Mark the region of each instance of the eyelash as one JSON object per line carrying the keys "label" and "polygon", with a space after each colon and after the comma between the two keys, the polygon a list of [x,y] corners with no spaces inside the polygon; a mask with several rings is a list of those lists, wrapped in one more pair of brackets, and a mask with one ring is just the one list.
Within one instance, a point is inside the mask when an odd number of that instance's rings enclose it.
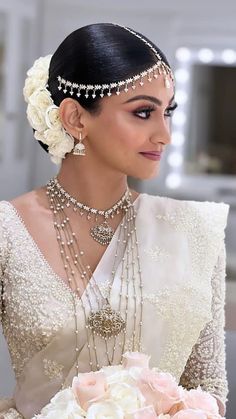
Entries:
{"label": "eyelash", "polygon": [[[156,108],[153,106],[149,106],[147,107],[146,107],[134,112],[134,115],[142,119],[146,120],[150,118],[151,112],[153,112]],[[172,116],[173,112],[177,107],[177,103],[174,104],[174,105],[167,108],[166,111],[168,113],[164,115],[169,118],[170,117]],[[144,112],[149,113],[149,116],[145,118],[139,116],[138,114],[142,113]]]}

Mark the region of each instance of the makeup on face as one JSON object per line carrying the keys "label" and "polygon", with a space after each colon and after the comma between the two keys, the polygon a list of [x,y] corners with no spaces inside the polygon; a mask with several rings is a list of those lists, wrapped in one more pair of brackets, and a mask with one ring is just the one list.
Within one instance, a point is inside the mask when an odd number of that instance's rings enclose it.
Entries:
{"label": "makeup on face", "polygon": [[[139,95],[131,98],[127,100],[124,104],[142,100],[148,101],[153,103],[150,105],[146,105],[140,106],[140,108],[134,111],[133,110],[133,114],[141,119],[145,120],[149,119],[152,112],[156,110],[156,107],[153,105],[157,105],[159,107],[163,106],[163,102],[159,99],[153,96],[147,95]],[[177,107],[178,106],[176,102],[174,100],[174,96],[170,99],[168,107],[165,109],[165,113],[164,116],[168,118],[172,116],[173,112]],[[144,114],[145,112],[146,116],[147,117],[143,117],[139,115],[143,113]]]}
{"label": "makeup on face", "polygon": [[142,152],[138,153],[140,154],[144,157],[151,160],[156,161],[162,160],[161,159],[161,154],[163,153],[159,152],[152,151],[148,152]]}

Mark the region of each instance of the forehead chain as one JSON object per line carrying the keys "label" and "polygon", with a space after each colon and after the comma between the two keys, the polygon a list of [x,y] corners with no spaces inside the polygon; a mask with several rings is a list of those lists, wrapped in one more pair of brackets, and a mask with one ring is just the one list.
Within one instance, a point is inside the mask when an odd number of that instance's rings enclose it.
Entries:
{"label": "forehead chain", "polygon": [[114,25],[120,26],[141,40],[152,50],[155,55],[157,59],[156,63],[150,67],[146,70],[139,73],[129,78],[120,81],[103,84],[79,84],[72,81],[67,80],[60,75],[57,77],[58,81],[58,90],[62,90],[65,94],[69,92],[72,97],[75,93],[77,97],[84,95],[86,99],[90,96],[95,99],[98,94],[101,98],[105,96],[111,96],[115,88],[116,95],[120,94],[122,90],[128,93],[130,86],[133,90],[137,87],[135,84],[138,80],[141,87],[144,83],[143,79],[146,75],[149,82],[151,82],[153,78],[156,79],[162,74],[164,76],[165,86],[170,89],[171,85],[170,79],[174,82],[174,77],[172,71],[168,65],[164,62],[161,56],[153,46],[148,41],[131,29],[117,24]]}

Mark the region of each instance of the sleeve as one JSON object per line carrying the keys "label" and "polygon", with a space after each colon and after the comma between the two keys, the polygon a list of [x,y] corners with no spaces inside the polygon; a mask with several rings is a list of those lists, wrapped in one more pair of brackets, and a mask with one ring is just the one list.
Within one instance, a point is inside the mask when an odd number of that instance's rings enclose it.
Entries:
{"label": "sleeve", "polygon": [[[0,207],[0,326],[2,321],[3,309],[3,301],[4,285],[3,280],[4,268],[7,255],[7,239],[5,231],[4,233],[3,217],[3,213]],[[24,419],[17,411],[14,407],[14,399],[2,399],[0,395],[0,419]]]}
{"label": "sleeve", "polygon": [[[3,227],[1,221],[1,216],[0,219],[0,325],[2,321],[3,305],[3,274],[5,255],[5,240],[3,232]],[[0,211],[0,217],[1,215],[1,209]]]}
{"label": "sleeve", "polygon": [[0,324],[1,326],[3,311],[3,295],[4,291],[3,282],[4,269],[7,257],[7,240],[6,233],[4,227],[4,214],[3,210],[0,204]]}
{"label": "sleeve", "polygon": [[225,318],[224,306],[225,302],[225,281],[226,259],[225,244],[224,241],[212,276],[212,319],[205,327],[200,334],[198,341],[193,348],[182,375],[180,379],[180,384],[187,389],[194,388],[200,385],[205,391],[207,391],[217,398],[221,414],[225,415],[225,405],[227,400],[228,388],[225,360],[225,338],[224,334]]}

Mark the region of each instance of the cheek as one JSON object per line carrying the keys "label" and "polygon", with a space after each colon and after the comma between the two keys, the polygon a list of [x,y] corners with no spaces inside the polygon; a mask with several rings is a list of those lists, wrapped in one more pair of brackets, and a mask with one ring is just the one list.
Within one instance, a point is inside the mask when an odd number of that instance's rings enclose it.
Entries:
{"label": "cheek", "polygon": [[124,150],[127,149],[137,149],[144,141],[143,135],[141,135],[140,130],[137,123],[135,125],[135,117],[127,113],[121,112],[105,118],[103,122],[103,130],[104,136],[103,138],[112,143],[114,147],[118,147]]}

